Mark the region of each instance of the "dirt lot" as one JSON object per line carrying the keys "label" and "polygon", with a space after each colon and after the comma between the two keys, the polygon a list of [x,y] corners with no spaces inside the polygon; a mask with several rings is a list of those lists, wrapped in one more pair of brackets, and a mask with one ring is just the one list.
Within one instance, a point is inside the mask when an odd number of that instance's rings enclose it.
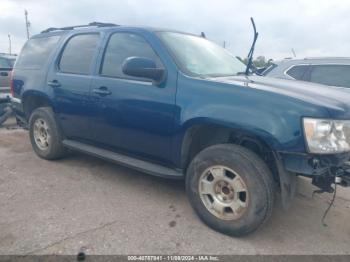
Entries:
{"label": "dirt lot", "polygon": [[278,202],[271,220],[260,230],[254,234],[240,239],[230,238],[213,231],[200,222],[192,210],[186,198],[183,182],[162,179],[139,173],[119,166],[77,153],[59,161],[51,162],[40,159],[34,154],[29,143],[27,132],[22,130],[9,130],[1,127],[0,132],[0,254],[77,254],[82,247],[89,254],[270,254],[350,254],[350,189],[340,188],[336,202],[327,219],[328,227],[322,226],[320,220],[332,196],[327,194],[311,197],[313,188],[307,180],[299,179],[299,192],[291,208],[286,212],[282,211]]}

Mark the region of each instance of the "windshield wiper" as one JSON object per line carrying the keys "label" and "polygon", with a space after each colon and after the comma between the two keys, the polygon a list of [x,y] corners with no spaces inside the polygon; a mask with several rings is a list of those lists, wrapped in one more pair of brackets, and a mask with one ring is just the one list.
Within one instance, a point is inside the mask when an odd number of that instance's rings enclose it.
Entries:
{"label": "windshield wiper", "polygon": [[253,18],[251,16],[251,22],[253,27],[254,33],[254,37],[253,42],[247,57],[247,63],[245,73],[245,75],[248,75],[249,73],[249,71],[252,66],[253,60],[253,56],[256,42],[258,38],[258,34],[259,35],[256,29],[255,23]]}

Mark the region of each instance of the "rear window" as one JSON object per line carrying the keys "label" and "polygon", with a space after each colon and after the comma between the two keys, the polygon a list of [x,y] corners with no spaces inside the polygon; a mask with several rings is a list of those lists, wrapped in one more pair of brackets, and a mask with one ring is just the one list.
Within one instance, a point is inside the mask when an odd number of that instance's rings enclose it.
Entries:
{"label": "rear window", "polygon": [[49,56],[53,50],[59,40],[60,36],[50,36],[52,37],[39,38],[35,38],[28,41],[23,48],[16,64],[16,68],[31,69],[38,69],[42,68],[47,61]]}

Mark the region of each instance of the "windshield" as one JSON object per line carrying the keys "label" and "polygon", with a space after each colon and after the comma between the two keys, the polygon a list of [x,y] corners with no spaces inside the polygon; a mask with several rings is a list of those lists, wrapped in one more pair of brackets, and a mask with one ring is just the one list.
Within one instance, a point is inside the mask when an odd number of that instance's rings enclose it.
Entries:
{"label": "windshield", "polygon": [[171,32],[159,32],[158,34],[167,47],[173,55],[180,69],[186,73],[192,75],[204,77],[215,77],[237,75],[237,74],[245,71],[246,66],[239,60],[231,54],[225,49],[201,37],[179,33]]}

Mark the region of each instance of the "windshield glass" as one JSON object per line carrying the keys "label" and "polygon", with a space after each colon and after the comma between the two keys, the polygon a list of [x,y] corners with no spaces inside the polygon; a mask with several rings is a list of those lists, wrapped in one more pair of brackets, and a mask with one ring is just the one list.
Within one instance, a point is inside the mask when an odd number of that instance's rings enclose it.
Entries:
{"label": "windshield glass", "polygon": [[192,75],[206,77],[215,77],[237,75],[237,74],[245,71],[245,65],[225,49],[201,37],[179,33],[171,32],[159,32],[158,35],[173,55],[179,67],[186,73]]}

